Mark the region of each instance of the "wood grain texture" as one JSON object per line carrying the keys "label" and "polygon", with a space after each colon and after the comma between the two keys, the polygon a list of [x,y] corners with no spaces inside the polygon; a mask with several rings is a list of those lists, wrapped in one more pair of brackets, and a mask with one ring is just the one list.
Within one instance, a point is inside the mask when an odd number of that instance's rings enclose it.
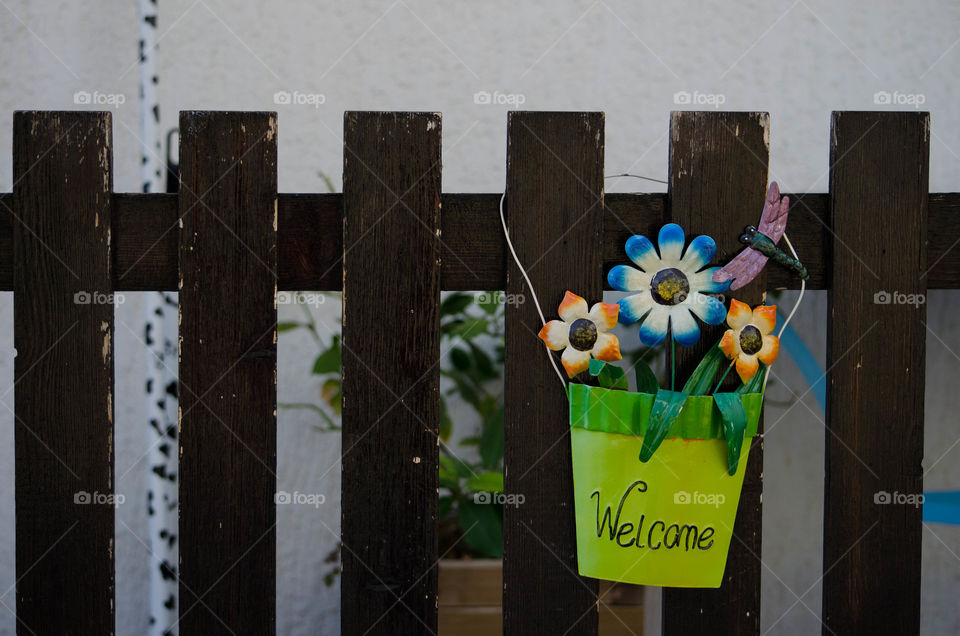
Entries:
{"label": "wood grain texture", "polygon": [[[278,284],[281,291],[342,289],[342,194],[280,194],[278,202]],[[178,205],[175,194],[118,194],[114,196],[114,288],[120,291],[177,290],[177,252],[175,232]],[[473,194],[442,194],[441,274],[443,290],[484,290],[505,289],[506,252],[498,215],[499,193]],[[830,234],[826,193],[785,193],[792,199],[789,235],[811,275],[807,289],[826,289],[828,284]],[[960,193],[935,193],[929,195],[929,227],[938,228],[928,234],[930,270],[926,280],[930,289],[960,289]],[[608,194],[604,215],[605,233],[603,249],[605,265],[619,264],[626,239],[633,233],[655,232],[663,224],[666,212],[666,194]],[[12,291],[12,193],[0,194],[0,291]],[[799,289],[799,278],[781,267],[767,269],[769,289]]]}
{"label": "wood grain texture", "polygon": [[894,295],[925,294],[929,133],[928,112],[833,112],[830,157],[831,225],[834,232],[828,314],[823,608],[824,634],[919,634],[920,624],[922,507],[883,499],[922,494],[926,304],[905,304]]}
{"label": "wood grain texture", "polygon": [[927,267],[923,278],[928,289],[960,289],[960,193],[931,193],[927,202]]}
{"label": "wood grain texture", "polygon": [[154,194],[118,194],[114,195],[113,248],[115,286],[126,291],[176,291],[179,283],[179,203],[177,194],[158,193]]}
{"label": "wood grain texture", "polygon": [[275,113],[194,112],[180,112],[180,137],[179,257],[180,269],[180,634],[275,633],[276,517],[276,244],[277,130]]}
{"label": "wood grain texture", "polygon": [[16,538],[16,610],[20,634],[114,633],[113,339],[114,331],[110,245],[112,176],[111,113],[85,112],[15,112],[14,121],[12,243],[14,257],[15,437]]}
{"label": "wood grain texture", "polygon": [[439,113],[346,112],[344,120],[343,389],[342,448],[342,540],[341,625],[343,634],[431,634],[437,630],[437,557],[438,483],[440,247],[441,121]]}
{"label": "wood grain texture", "polygon": [[[763,208],[767,187],[769,116],[765,113],[733,112],[674,112],[671,119],[669,175],[670,218],[683,227],[689,241],[700,233],[715,238],[718,253],[713,264],[723,264],[744,248],[737,240],[745,225],[757,225]],[[663,632],[666,636],[706,634],[758,634],[760,629],[761,511],[763,445],[761,417],[758,434],[752,444],[722,586],[718,589],[663,589]],[[708,349],[720,339],[727,325],[711,327],[701,324],[701,339],[693,348],[677,348],[677,388],[681,387]],[[769,267],[749,285],[727,297],[735,297],[753,306],[762,302]]]}
{"label": "wood grain texture", "polygon": [[[578,576],[577,569],[568,406],[565,394],[537,336],[542,325],[527,286],[512,260],[507,270],[507,294],[523,295],[528,301],[506,307],[505,414],[505,493],[524,496],[524,505],[504,507],[504,632],[508,634],[597,634],[597,581]],[[602,300],[603,280],[601,244],[603,233],[604,114],[600,113],[509,112],[508,119],[507,174],[507,217],[510,236],[547,315],[554,317],[567,289],[593,303]]]}
{"label": "wood grain texture", "polygon": [[441,255],[442,261],[442,282],[444,290],[505,290],[507,253],[499,212],[501,193],[486,194],[442,195],[443,207]]}
{"label": "wood grain texture", "polygon": [[[603,273],[609,272],[614,266],[625,263],[625,246],[628,239],[635,234],[656,237],[660,227],[668,221],[668,204],[666,194],[639,195],[607,193],[604,198]],[[605,289],[610,289],[604,274],[603,281]]]}

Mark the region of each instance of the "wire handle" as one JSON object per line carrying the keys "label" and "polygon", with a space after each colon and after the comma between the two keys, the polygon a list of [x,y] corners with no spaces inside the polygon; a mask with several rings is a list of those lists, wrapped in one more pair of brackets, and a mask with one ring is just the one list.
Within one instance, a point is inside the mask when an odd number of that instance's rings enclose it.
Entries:
{"label": "wire handle", "polygon": [[[505,239],[508,247],[513,259],[521,273],[529,288],[537,311],[542,324],[546,325],[546,320],[533,285],[525,269],[521,263],[517,255],[509,235],[505,219],[503,203],[506,195],[505,191],[500,200],[499,206],[500,218]],[[557,366],[554,357],[549,349],[545,349],[548,357],[553,368],[561,382],[566,392],[567,382]]]}

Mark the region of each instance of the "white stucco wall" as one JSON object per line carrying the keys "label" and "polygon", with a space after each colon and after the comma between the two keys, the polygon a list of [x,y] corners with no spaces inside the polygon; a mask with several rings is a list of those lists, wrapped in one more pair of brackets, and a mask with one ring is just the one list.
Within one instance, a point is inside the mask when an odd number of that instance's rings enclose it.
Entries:
{"label": "white stucco wall", "polygon": [[[624,0],[456,3],[416,0],[229,3],[224,0],[160,0],[160,97],[164,128],[176,126],[178,109],[279,110],[279,184],[281,192],[322,191],[321,170],[340,183],[342,114],[345,109],[442,110],[445,191],[499,191],[504,183],[506,106],[473,103],[478,90],[523,95],[525,109],[606,111],[606,172],[665,176],[668,116],[677,91],[724,95],[723,109],[771,112],[771,173],[786,191],[826,191],[830,110],[873,109],[876,91],[922,94],[932,115],[930,186],[933,191],[960,190],[960,85],[958,81],[960,6],[945,1],[911,4],[886,1],[859,4],[828,1],[657,3]],[[75,90],[127,95],[114,120],[115,190],[138,191],[137,34],[136,2],[113,0],[90,2],[4,0],[0,10],[0,191],[11,190],[11,128],[14,109],[70,109]],[[775,405],[808,389],[790,360],[776,366],[779,383],[770,390],[765,457],[763,627],[778,635],[819,632],[824,426],[812,393],[790,406]],[[307,416],[280,411],[278,457],[280,490],[325,493],[321,508],[281,506],[278,512],[278,621],[281,634],[337,633],[338,589],[322,585],[323,557],[334,544],[339,524],[339,437],[314,431]],[[119,508],[117,544],[117,633],[141,634],[147,617],[143,493],[147,437],[139,410],[144,364],[137,338],[141,325],[139,295],[130,294],[117,314],[116,472],[127,503]],[[954,389],[960,340],[955,293],[933,292],[928,305],[926,460],[928,490],[960,488],[957,413],[960,393]],[[959,633],[960,527],[930,526],[924,533],[923,632],[929,634]],[[13,415],[0,408],[0,601],[14,608]],[[279,343],[280,401],[312,399],[317,389],[307,374],[311,344],[304,334],[284,334]],[[826,294],[813,293],[794,323],[822,362],[825,343]],[[0,293],[0,387],[12,384],[12,297]],[[272,94],[281,90],[325,95],[322,106],[275,106]],[[0,634],[15,633],[15,617],[0,605]],[[651,189],[633,180],[612,180],[607,191]],[[340,308],[329,302],[315,313],[333,326]],[[12,408],[13,393],[0,389],[0,399]],[[657,606],[652,602],[649,626],[656,627]],[[290,319],[295,308],[284,307],[280,319]]]}

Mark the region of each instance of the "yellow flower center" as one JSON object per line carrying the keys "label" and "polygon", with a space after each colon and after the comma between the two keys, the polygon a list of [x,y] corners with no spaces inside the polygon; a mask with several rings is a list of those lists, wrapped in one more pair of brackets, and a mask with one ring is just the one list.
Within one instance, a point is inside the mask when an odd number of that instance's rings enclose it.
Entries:
{"label": "yellow flower center", "polygon": [[676,305],[684,301],[689,294],[690,288],[688,278],[677,268],[668,268],[658,271],[651,281],[651,291],[653,299],[660,305]]}
{"label": "yellow flower center", "polygon": [[753,325],[747,325],[740,331],[740,346],[744,353],[749,355],[753,355],[760,351],[763,344],[762,335],[757,327]]}
{"label": "yellow flower center", "polygon": [[592,349],[598,338],[598,331],[594,322],[590,320],[581,318],[574,321],[571,325],[568,338],[571,346],[575,349],[581,351],[588,351]]}

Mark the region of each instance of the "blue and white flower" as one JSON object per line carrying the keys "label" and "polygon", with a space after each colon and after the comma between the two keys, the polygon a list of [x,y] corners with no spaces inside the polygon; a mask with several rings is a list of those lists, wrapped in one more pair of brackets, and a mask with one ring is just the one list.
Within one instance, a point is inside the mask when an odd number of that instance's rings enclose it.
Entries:
{"label": "blue and white flower", "polygon": [[685,234],[679,225],[671,223],[661,227],[658,239],[659,253],[650,240],[642,235],[634,235],[626,242],[626,254],[639,269],[625,265],[614,266],[608,274],[608,282],[615,290],[636,292],[620,300],[619,322],[629,324],[642,320],[639,335],[641,342],[648,346],[657,346],[665,340],[669,329],[673,339],[682,346],[691,346],[699,340],[700,329],[694,315],[710,326],[721,324],[727,315],[724,304],[709,293],[721,293],[727,290],[730,282],[714,283],[712,277],[719,267],[704,268],[715,258],[716,245],[713,239],[704,235],[694,238],[684,252]]}

